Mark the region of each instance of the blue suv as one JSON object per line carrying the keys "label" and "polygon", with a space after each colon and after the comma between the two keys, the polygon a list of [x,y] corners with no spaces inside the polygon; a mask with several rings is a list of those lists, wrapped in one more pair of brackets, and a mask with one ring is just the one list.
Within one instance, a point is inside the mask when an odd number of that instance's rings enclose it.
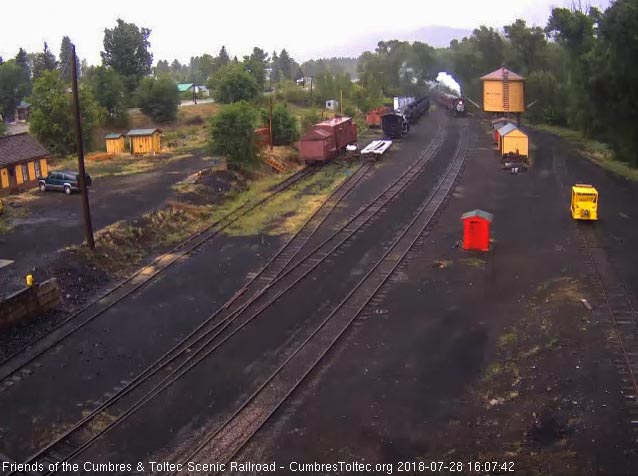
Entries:
{"label": "blue suv", "polygon": [[[54,190],[63,191],[69,196],[72,192],[80,192],[79,183],[79,173],[72,171],[51,171],[47,177],[38,181],[40,191]],[[90,175],[86,173],[87,186],[90,186],[92,181]]]}

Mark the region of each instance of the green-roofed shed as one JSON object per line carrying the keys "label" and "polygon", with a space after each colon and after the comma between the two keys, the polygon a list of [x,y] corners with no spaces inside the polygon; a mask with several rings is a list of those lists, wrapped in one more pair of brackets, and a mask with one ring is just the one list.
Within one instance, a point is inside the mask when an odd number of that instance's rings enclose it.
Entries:
{"label": "green-roofed shed", "polygon": [[152,154],[160,153],[161,147],[161,136],[162,130],[155,128],[153,129],[131,129],[126,135],[130,141],[130,152],[137,155]]}
{"label": "green-roofed shed", "polygon": [[488,251],[490,242],[490,226],[493,220],[493,215],[485,211],[478,209],[464,213],[461,217],[464,231],[463,236],[463,249],[468,250]]}
{"label": "green-roofed shed", "polygon": [[194,83],[181,83],[177,85],[178,91],[179,92],[181,93],[189,91],[194,87]]}
{"label": "green-roofed shed", "polygon": [[486,220],[491,223],[493,220],[493,214],[490,213],[479,209],[476,209],[462,214],[461,219],[464,220],[467,218],[474,217],[480,217]]}

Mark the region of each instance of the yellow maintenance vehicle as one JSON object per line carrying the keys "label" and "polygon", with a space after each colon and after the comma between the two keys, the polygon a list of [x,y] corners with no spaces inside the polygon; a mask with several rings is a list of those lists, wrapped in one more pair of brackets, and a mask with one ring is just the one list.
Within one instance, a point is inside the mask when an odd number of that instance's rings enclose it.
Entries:
{"label": "yellow maintenance vehicle", "polygon": [[598,192],[591,184],[577,184],[572,187],[571,208],[572,218],[576,220],[598,220]]}

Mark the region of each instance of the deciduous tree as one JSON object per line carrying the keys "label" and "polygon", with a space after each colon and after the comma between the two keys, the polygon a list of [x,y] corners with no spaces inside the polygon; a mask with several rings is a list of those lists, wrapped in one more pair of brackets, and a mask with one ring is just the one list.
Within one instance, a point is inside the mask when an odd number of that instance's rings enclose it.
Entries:
{"label": "deciduous tree", "polygon": [[[72,111],[72,95],[67,92],[67,86],[57,70],[46,71],[34,82],[32,94],[30,100],[32,107],[30,119],[30,131],[50,150],[57,153],[70,153],[76,149],[75,121]],[[104,110],[98,105],[90,91],[85,85],[81,85],[79,93],[83,132],[86,143],[89,147],[93,130],[104,120]]]}
{"label": "deciduous tree", "polygon": [[99,105],[105,109],[109,120],[119,124],[126,124],[128,117],[126,111],[126,89],[123,80],[115,70],[103,66],[89,67],[82,81],[88,86]]}
{"label": "deciduous tree", "polygon": [[208,83],[208,87],[212,90],[216,101],[227,104],[242,101],[251,101],[257,98],[261,91],[260,87],[252,75],[248,73],[242,64],[233,62],[222,68]]}
{"label": "deciduous tree", "polygon": [[128,91],[132,93],[139,84],[142,78],[150,74],[153,56],[151,52],[149,38],[152,30],[144,27],[140,28],[133,23],[127,23],[118,18],[116,27],[104,30],[104,49],[101,53],[102,61],[104,66],[112,67],[115,71],[123,77]]}
{"label": "deciduous tree", "polygon": [[149,77],[142,80],[136,92],[137,103],[140,108],[142,113],[152,118],[155,122],[160,123],[170,122],[176,119],[179,102],[179,95],[176,84],[169,78],[161,78],[157,79]]}

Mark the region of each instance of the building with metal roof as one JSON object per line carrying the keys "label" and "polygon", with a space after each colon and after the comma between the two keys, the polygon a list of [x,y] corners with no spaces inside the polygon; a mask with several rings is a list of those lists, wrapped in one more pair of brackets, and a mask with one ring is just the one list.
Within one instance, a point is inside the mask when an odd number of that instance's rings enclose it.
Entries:
{"label": "building with metal roof", "polygon": [[17,193],[37,185],[38,178],[46,176],[48,172],[47,156],[48,152],[35,138],[27,133],[22,133],[0,138],[0,195],[6,195],[12,193]]}
{"label": "building with metal roof", "polygon": [[520,113],[525,111],[525,78],[522,76],[504,67],[502,67],[492,72],[485,75],[480,78],[483,84],[483,110],[486,112],[511,113]]}
{"label": "building with metal roof", "polygon": [[157,128],[151,129],[131,129],[125,136],[129,138],[130,146],[130,152],[137,155],[152,154],[160,153],[161,147],[161,130]]}
{"label": "building with metal roof", "polygon": [[109,133],[105,135],[106,151],[109,154],[121,154],[125,152],[125,137],[123,133]]}

